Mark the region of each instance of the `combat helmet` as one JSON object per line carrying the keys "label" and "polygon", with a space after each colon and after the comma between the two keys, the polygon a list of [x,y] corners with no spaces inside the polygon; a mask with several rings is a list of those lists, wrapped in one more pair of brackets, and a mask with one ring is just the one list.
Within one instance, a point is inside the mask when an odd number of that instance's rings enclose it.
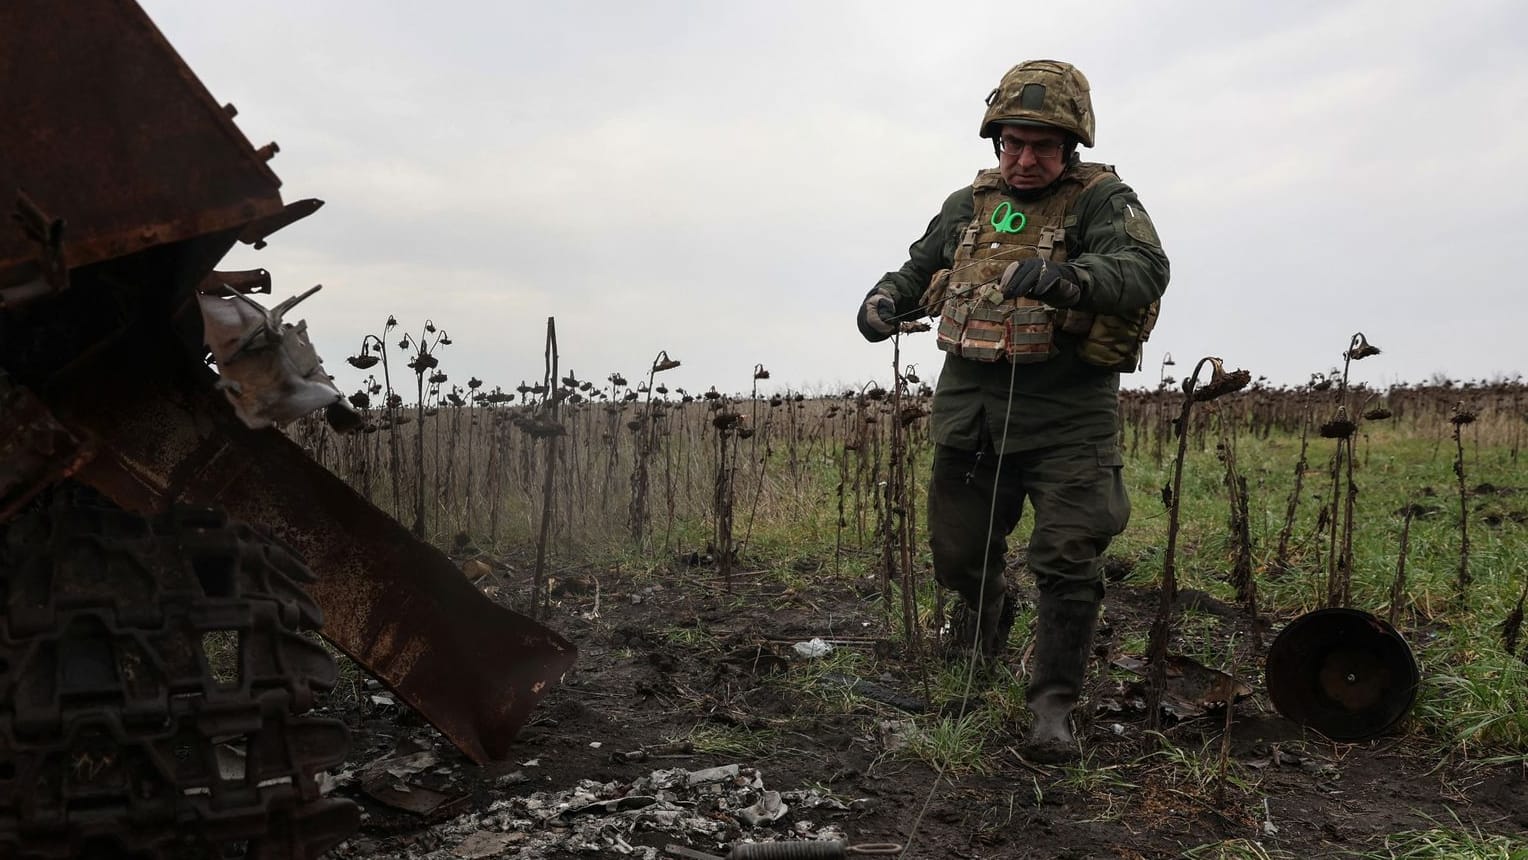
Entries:
{"label": "combat helmet", "polygon": [[997,126],[1004,124],[1032,125],[1059,128],[1073,135],[1085,146],[1093,147],[1095,124],[1088,81],[1076,67],[1068,63],[1052,60],[1030,60],[1010,68],[986,99],[987,109],[982,121],[980,137],[995,138],[999,133]]}

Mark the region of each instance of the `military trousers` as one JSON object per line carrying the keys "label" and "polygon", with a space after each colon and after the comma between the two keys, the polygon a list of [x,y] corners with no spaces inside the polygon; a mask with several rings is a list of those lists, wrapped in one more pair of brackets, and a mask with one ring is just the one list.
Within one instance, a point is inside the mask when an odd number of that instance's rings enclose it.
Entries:
{"label": "military trousers", "polygon": [[988,440],[979,451],[936,445],[927,506],[934,573],[938,582],[973,603],[1000,598],[1008,537],[1022,519],[1026,498],[1033,510],[1033,525],[1029,536],[1027,566],[1035,574],[1038,591],[1068,600],[1097,602],[1103,598],[1103,577],[1099,559],[1113,538],[1125,529],[1131,509],[1122,478],[1122,462],[1117,444],[1110,442],[1074,444],[998,456]]}

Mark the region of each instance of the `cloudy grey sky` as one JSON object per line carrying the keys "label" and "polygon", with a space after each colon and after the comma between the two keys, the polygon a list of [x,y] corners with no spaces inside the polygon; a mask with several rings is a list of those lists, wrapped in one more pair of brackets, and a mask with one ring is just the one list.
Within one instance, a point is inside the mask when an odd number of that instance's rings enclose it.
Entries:
{"label": "cloudy grey sky", "polygon": [[[455,382],[473,374],[506,387],[540,376],[545,318],[556,316],[564,368],[597,380],[618,369],[635,380],[661,348],[685,363],[668,384],[745,392],[755,363],[769,367],[776,385],[819,390],[890,375],[891,346],[860,341],[852,320],[859,300],[885,270],[897,268],[945,196],[994,160],[977,130],[985,96],[1012,63],[1045,56],[1075,62],[1091,79],[1099,129],[1089,158],[1114,164],[1152,212],[1174,270],[1144,370],[1126,384],[1155,385],[1164,351],[1181,363],[1210,353],[1284,384],[1337,364],[1350,334],[1362,329],[1385,353],[1354,366],[1354,376],[1374,383],[1507,376],[1528,370],[1528,201],[1520,157],[1528,151],[1528,5],[1510,0],[1227,3],[768,2],[392,2],[141,0],[146,10],[256,145],[275,139],[286,198],[323,197],[327,207],[256,251],[240,248],[225,265],[271,269],[280,298],[320,282],[326,289],[301,308],[330,367],[349,391],[360,379],[341,359],[391,314],[415,331],[429,317],[456,341],[438,355]],[[904,339],[904,360],[935,371],[941,358],[928,333]]]}

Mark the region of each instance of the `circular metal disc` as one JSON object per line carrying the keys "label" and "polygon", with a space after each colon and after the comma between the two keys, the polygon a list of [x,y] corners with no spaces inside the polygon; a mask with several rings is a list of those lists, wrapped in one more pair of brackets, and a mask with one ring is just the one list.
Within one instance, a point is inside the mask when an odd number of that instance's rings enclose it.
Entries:
{"label": "circular metal disc", "polygon": [[1275,708],[1286,717],[1336,740],[1360,740],[1384,733],[1403,718],[1414,704],[1420,677],[1413,654],[1400,634],[1385,621],[1362,611],[1330,607],[1302,615],[1285,627],[1269,649],[1265,670],[1267,686]]}

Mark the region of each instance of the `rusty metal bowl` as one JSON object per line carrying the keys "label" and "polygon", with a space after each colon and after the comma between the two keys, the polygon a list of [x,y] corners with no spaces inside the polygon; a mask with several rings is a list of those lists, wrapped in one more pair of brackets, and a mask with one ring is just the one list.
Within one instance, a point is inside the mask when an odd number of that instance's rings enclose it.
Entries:
{"label": "rusty metal bowl", "polygon": [[1273,705],[1283,716],[1335,740],[1352,741],[1368,739],[1389,731],[1408,714],[1416,699],[1420,676],[1416,660],[1404,639],[1390,624],[1368,613],[1347,608],[1328,608],[1307,613],[1290,622],[1273,642],[1266,659],[1265,678]]}

